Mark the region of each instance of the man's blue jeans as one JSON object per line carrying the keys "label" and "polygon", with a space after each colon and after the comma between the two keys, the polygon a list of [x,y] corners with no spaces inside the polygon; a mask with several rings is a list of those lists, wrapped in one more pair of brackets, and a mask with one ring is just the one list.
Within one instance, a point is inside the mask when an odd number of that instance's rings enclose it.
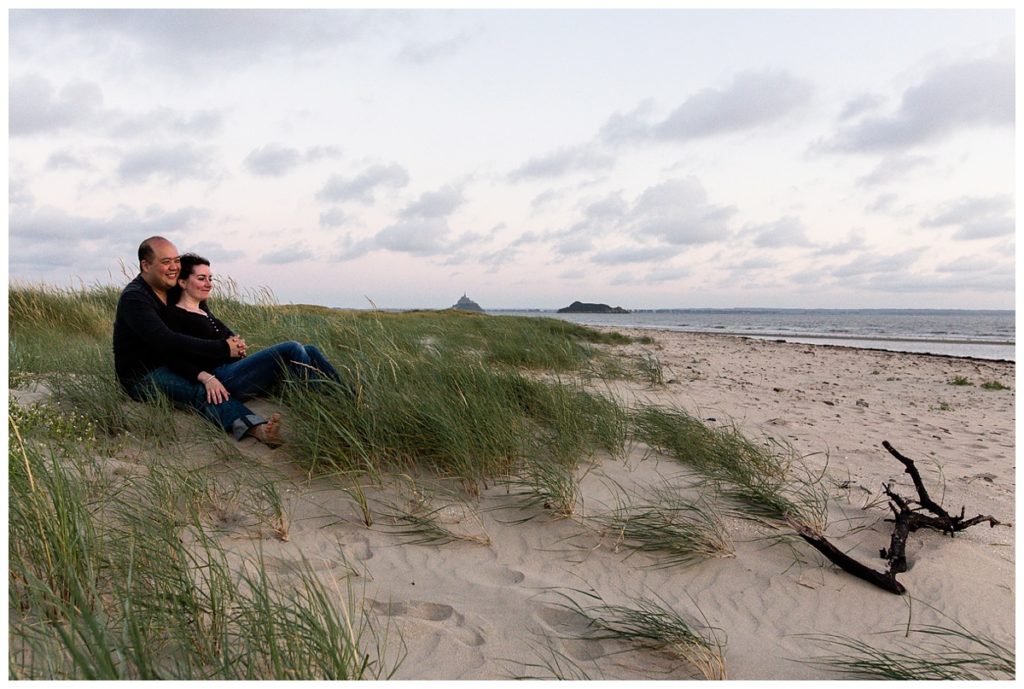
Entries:
{"label": "man's blue jeans", "polygon": [[233,396],[221,404],[211,404],[207,402],[205,386],[195,381],[189,381],[165,367],[160,367],[149,372],[127,390],[130,396],[139,401],[146,401],[161,393],[177,404],[190,407],[231,434],[238,441],[255,426],[266,423],[266,419],[254,413]]}
{"label": "man's blue jeans", "polygon": [[244,400],[269,394],[287,374],[300,380],[311,382],[323,379],[341,383],[339,374],[323,355],[318,348],[312,345],[303,345],[295,341],[288,341],[269,347],[244,358],[222,365],[211,371],[221,382],[232,396]]}

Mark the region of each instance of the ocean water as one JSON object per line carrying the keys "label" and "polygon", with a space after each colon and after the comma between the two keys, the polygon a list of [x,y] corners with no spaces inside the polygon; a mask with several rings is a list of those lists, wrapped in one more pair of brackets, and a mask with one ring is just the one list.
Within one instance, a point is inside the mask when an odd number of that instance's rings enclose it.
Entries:
{"label": "ocean water", "polygon": [[489,311],[496,315],[544,315],[584,324],[724,334],[814,344],[821,344],[989,359],[1015,361],[1015,311],[923,310],[739,309],[680,309],[676,310],[641,310],[626,314],[560,314],[554,311]]}

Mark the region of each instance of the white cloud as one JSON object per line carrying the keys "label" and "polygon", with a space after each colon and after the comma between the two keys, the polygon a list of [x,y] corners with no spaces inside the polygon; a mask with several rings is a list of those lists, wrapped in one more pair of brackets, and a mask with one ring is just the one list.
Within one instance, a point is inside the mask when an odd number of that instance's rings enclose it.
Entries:
{"label": "white cloud", "polygon": [[14,211],[10,219],[10,235],[41,242],[46,240],[77,241],[124,236],[139,236],[139,241],[146,236],[157,235],[167,235],[193,228],[210,216],[209,211],[203,208],[185,207],[169,211],[157,206],[149,207],[141,214],[131,209],[121,208],[112,217],[98,218],[68,214],[64,209],[44,205],[40,208]]}
{"label": "white cloud", "polygon": [[55,94],[50,81],[36,74],[14,78],[9,85],[9,132],[11,136],[50,134],[71,127],[93,124],[101,112],[103,104],[103,92],[95,83],[72,81]]}
{"label": "white cloud", "polygon": [[920,224],[925,227],[946,227],[953,226],[958,228],[952,239],[963,240],[994,238],[1014,234],[1015,222],[1009,213],[1013,208],[1013,201],[1009,196],[997,195],[989,197],[967,197],[945,204],[937,214],[924,218]]}
{"label": "white cloud", "polygon": [[898,110],[887,116],[869,116],[843,128],[826,147],[843,152],[869,152],[899,150],[941,139],[962,128],[974,126],[1012,126],[1014,122],[1014,66],[1012,58],[1001,53],[994,58],[956,63],[935,69],[920,82],[904,91]]}
{"label": "white cloud", "polygon": [[839,117],[840,121],[849,120],[870,111],[877,110],[884,102],[884,98],[877,94],[862,94],[850,100],[844,105]]}
{"label": "white cloud", "polygon": [[807,237],[807,229],[799,218],[788,216],[775,221],[755,226],[745,227],[742,232],[745,235],[750,235],[754,237],[754,245],[761,248],[802,247],[809,247],[814,245]]}
{"label": "white cloud", "polygon": [[404,221],[389,226],[380,231],[375,238],[376,247],[421,256],[436,255],[445,252],[448,246],[445,240],[450,230],[446,221],[435,219],[424,219]]}
{"label": "white cloud", "polygon": [[730,84],[721,89],[707,88],[692,95],[677,108],[662,122],[654,127],[654,134],[662,139],[685,140],[717,135],[753,128],[781,120],[809,102],[813,91],[809,82],[780,71],[746,72],[737,75]]}
{"label": "white cloud", "polygon": [[639,141],[650,137],[652,128],[652,118],[654,110],[654,99],[647,98],[627,113],[615,113],[605,122],[598,135],[599,139],[611,144],[618,144]]}
{"label": "white cloud", "polygon": [[622,246],[598,252],[591,257],[592,261],[599,264],[609,264],[642,263],[669,259],[680,253],[681,248],[677,247],[657,246]]}
{"label": "white cloud", "polygon": [[319,214],[319,224],[321,227],[332,228],[340,227],[346,224],[350,219],[343,210],[335,207],[323,212]]}
{"label": "white cloud", "polygon": [[299,243],[287,245],[270,251],[264,254],[260,257],[259,262],[265,264],[280,265],[305,261],[313,258],[314,254],[310,249]]}
{"label": "white cloud", "polygon": [[343,177],[336,175],[332,176],[316,195],[317,200],[332,202],[356,201],[366,204],[374,203],[376,192],[380,189],[399,189],[406,186],[410,180],[408,173],[404,168],[397,164],[392,163],[388,165],[378,164],[371,166],[355,177]]}
{"label": "white cloud", "polygon": [[652,270],[645,276],[644,281],[649,284],[657,284],[670,282],[689,277],[694,274],[692,268],[686,267],[665,266],[656,268]]}
{"label": "white cloud", "polygon": [[627,222],[631,234],[638,237],[647,236],[654,237],[671,244],[683,245],[702,244],[724,240],[730,235],[726,222],[735,212],[735,208],[728,206],[720,206],[709,203],[706,191],[694,178],[667,181],[649,188],[642,193],[628,213]]}
{"label": "white cloud", "polygon": [[614,164],[614,160],[611,156],[596,149],[591,145],[584,144],[560,149],[538,157],[532,158],[509,174],[509,179],[514,182],[526,179],[557,177],[576,172],[592,172],[609,168]]}
{"label": "white cloud", "polygon": [[402,218],[439,218],[448,216],[460,207],[465,202],[461,189],[448,185],[436,191],[425,192],[415,201],[406,206],[401,213]]}
{"label": "white cloud", "polygon": [[899,154],[885,156],[870,173],[857,179],[857,185],[865,187],[871,187],[889,183],[896,180],[905,184],[907,176],[915,170],[933,163],[931,158],[919,155]]}
{"label": "white cloud", "polygon": [[867,245],[865,235],[863,231],[851,231],[845,241],[823,246],[814,253],[819,256],[836,255],[840,255],[847,254],[865,249]]}
{"label": "white cloud", "polygon": [[431,41],[419,40],[409,42],[404,45],[398,55],[400,61],[417,65],[427,65],[456,55],[464,49],[472,40],[472,35],[466,31],[449,38]]}
{"label": "white cloud", "polygon": [[218,268],[218,264],[237,260],[242,258],[247,255],[244,251],[237,249],[229,249],[217,242],[207,241],[203,241],[193,245],[178,246],[179,251],[196,253],[206,258],[211,261],[211,269],[214,274],[224,277],[223,271]]}
{"label": "white cloud", "polygon": [[614,113],[601,128],[598,138],[611,144],[656,140],[687,141],[753,129],[778,122],[796,114],[811,101],[814,90],[810,82],[779,70],[744,71],[734,76],[731,82],[721,88],[705,88],[690,95],[661,122],[652,122],[652,99],[646,99],[628,113]]}
{"label": "white cloud", "polygon": [[199,138],[207,138],[215,136],[222,131],[224,116],[222,112],[214,110],[200,110],[192,112],[185,112],[167,107],[158,107],[142,113],[128,115],[118,112],[104,111],[103,116],[111,136],[118,138],[125,137],[146,137],[163,131],[175,136],[185,136]]}
{"label": "white cloud", "polygon": [[303,157],[300,151],[294,148],[286,147],[276,144],[269,144],[253,150],[244,159],[243,164],[249,172],[255,175],[280,177],[291,171],[301,163]]}
{"label": "white cloud", "polygon": [[345,10],[276,10],[186,9],[108,10],[85,9],[81,10],[13,10],[10,15],[11,45],[30,55],[45,54],[50,37],[74,36],[86,52],[97,57],[107,57],[114,65],[122,51],[127,51],[138,61],[168,69],[184,70],[191,73],[216,65],[238,67],[269,59],[323,53],[353,41],[376,22],[389,20],[388,14]]}
{"label": "white cloud", "polygon": [[65,149],[53,152],[47,159],[45,166],[47,170],[93,171],[95,167],[86,156]]}
{"label": "white cloud", "polygon": [[296,148],[286,146],[276,143],[271,143],[252,150],[243,161],[243,164],[250,173],[259,176],[281,177],[291,172],[303,163],[310,163],[326,158],[340,158],[340,152],[336,147],[330,146],[311,147],[304,152]]}
{"label": "white cloud", "polygon": [[994,266],[993,261],[989,258],[976,255],[970,256],[962,256],[938,266],[935,271],[942,273],[985,272],[992,270]]}
{"label": "white cloud", "polygon": [[908,271],[923,253],[924,249],[913,249],[894,254],[865,253],[831,272],[834,276],[842,278],[878,274],[882,274],[884,279]]}
{"label": "white cloud", "polygon": [[143,183],[154,177],[171,183],[175,183],[185,179],[212,179],[218,176],[215,152],[211,147],[199,147],[183,142],[175,145],[165,144],[154,144],[131,150],[123,156],[117,168],[118,178],[123,182],[131,184]]}

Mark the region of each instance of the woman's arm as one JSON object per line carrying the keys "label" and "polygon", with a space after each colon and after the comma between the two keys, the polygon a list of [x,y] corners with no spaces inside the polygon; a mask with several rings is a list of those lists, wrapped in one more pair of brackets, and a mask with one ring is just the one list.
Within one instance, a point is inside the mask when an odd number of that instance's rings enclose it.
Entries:
{"label": "woman's arm", "polygon": [[206,371],[200,371],[197,375],[197,379],[205,386],[207,401],[211,404],[219,404],[226,401],[230,396],[229,392],[217,378],[215,375]]}

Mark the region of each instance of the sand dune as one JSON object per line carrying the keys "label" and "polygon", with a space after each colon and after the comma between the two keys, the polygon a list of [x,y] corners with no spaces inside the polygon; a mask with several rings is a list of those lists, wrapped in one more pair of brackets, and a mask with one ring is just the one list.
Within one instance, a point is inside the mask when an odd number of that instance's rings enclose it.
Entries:
{"label": "sand dune", "polygon": [[[1012,646],[1014,635],[1014,527],[980,525],[951,538],[932,532],[913,532],[908,543],[910,569],[899,577],[910,593],[896,597],[837,569],[785,530],[770,530],[733,516],[723,516],[735,553],[695,564],[664,567],[660,555],[634,552],[595,526],[591,517],[610,511],[623,490],[643,495],[664,484],[685,485],[693,478],[685,467],[636,443],[622,458],[596,456],[582,468],[582,497],[572,518],[558,518],[543,510],[523,510],[505,485],[490,485],[474,500],[447,498],[422,476],[416,484],[444,526],[459,538],[443,544],[410,544],[411,534],[386,515],[414,497],[411,480],[396,478],[393,486],[366,486],[375,521],[367,527],[354,500],[332,477],[309,478],[287,461],[285,453],[245,441],[239,447],[251,466],[276,472],[287,515],[287,541],[228,509],[222,516],[220,543],[240,556],[261,550],[271,576],[297,577],[304,557],[320,575],[352,587],[360,604],[391,637],[387,655],[407,654],[396,678],[484,680],[553,675],[613,679],[686,679],[694,671],[668,654],[636,649],[617,641],[587,638],[586,620],[567,606],[566,595],[586,605],[594,603],[580,592],[594,591],[609,605],[628,605],[640,598],[653,599],[717,630],[729,679],[837,679],[838,673],[799,661],[824,652],[802,634],[841,633],[884,645],[908,624],[950,624],[944,617]],[[891,483],[909,497],[914,491],[902,467],[880,445],[884,439],[918,462],[933,497],[952,512],[985,513],[1013,523],[1015,480],[1014,391],[983,389],[990,380],[1014,388],[1014,363],[792,344],[721,336],[657,332],[655,345],[629,345],[634,353],[653,352],[662,363],[666,385],[619,384],[612,392],[624,401],[678,406],[715,425],[736,424],[746,436],[786,442],[814,469],[827,470],[832,499],[827,533],[844,551],[881,570],[878,549],[888,546],[890,531],[881,484]],[[973,384],[950,385],[959,375]]]}
{"label": "sand dune", "polygon": [[[598,532],[586,518],[613,507],[617,486],[644,489],[687,478],[686,468],[636,445],[626,458],[594,457],[582,480],[583,498],[572,520],[521,511],[502,486],[493,486],[468,506],[452,502],[448,520],[450,528],[474,539],[439,545],[413,545],[383,517],[367,529],[351,499],[326,478],[293,482],[289,490],[292,524],[289,543],[261,543],[269,562],[285,575],[303,555],[330,573],[357,572],[352,580],[370,613],[400,631],[408,653],[398,675],[402,679],[500,679],[517,676],[547,676],[558,659],[567,677],[578,671],[592,678],[688,678],[693,671],[665,654],[634,650],[617,641],[586,639],[585,620],[565,606],[564,593],[591,602],[573,591],[597,591],[606,604],[629,604],[638,597],[657,598],[698,622],[702,616],[721,633],[729,679],[832,679],[840,675],[798,661],[823,652],[800,634],[841,633],[863,638],[916,623],[945,623],[938,610],[973,631],[1011,643],[1014,636],[1014,528],[977,526],[953,538],[917,531],[909,540],[910,570],[899,577],[910,593],[898,598],[838,570],[804,544],[773,542],[769,532],[740,519],[725,517],[736,555],[695,565],[660,568],[657,555],[635,553]],[[1007,363],[675,333],[656,333],[657,344],[632,348],[652,352],[663,362],[666,386],[621,386],[614,392],[624,400],[680,406],[713,424],[736,423],[746,435],[787,441],[814,467],[826,467],[833,482],[829,537],[864,562],[883,570],[877,551],[889,543],[888,510],[880,499],[882,483],[893,483],[908,497],[914,492],[902,468],[880,445],[885,439],[919,463],[933,496],[951,511],[983,512],[1012,523],[1014,512],[1014,392],[979,387],[992,380],[1013,388],[1015,365]],[[375,495],[382,503],[402,499],[405,486]],[[276,453],[253,447],[266,462],[277,463]],[[960,375],[974,384],[950,385]]]}

